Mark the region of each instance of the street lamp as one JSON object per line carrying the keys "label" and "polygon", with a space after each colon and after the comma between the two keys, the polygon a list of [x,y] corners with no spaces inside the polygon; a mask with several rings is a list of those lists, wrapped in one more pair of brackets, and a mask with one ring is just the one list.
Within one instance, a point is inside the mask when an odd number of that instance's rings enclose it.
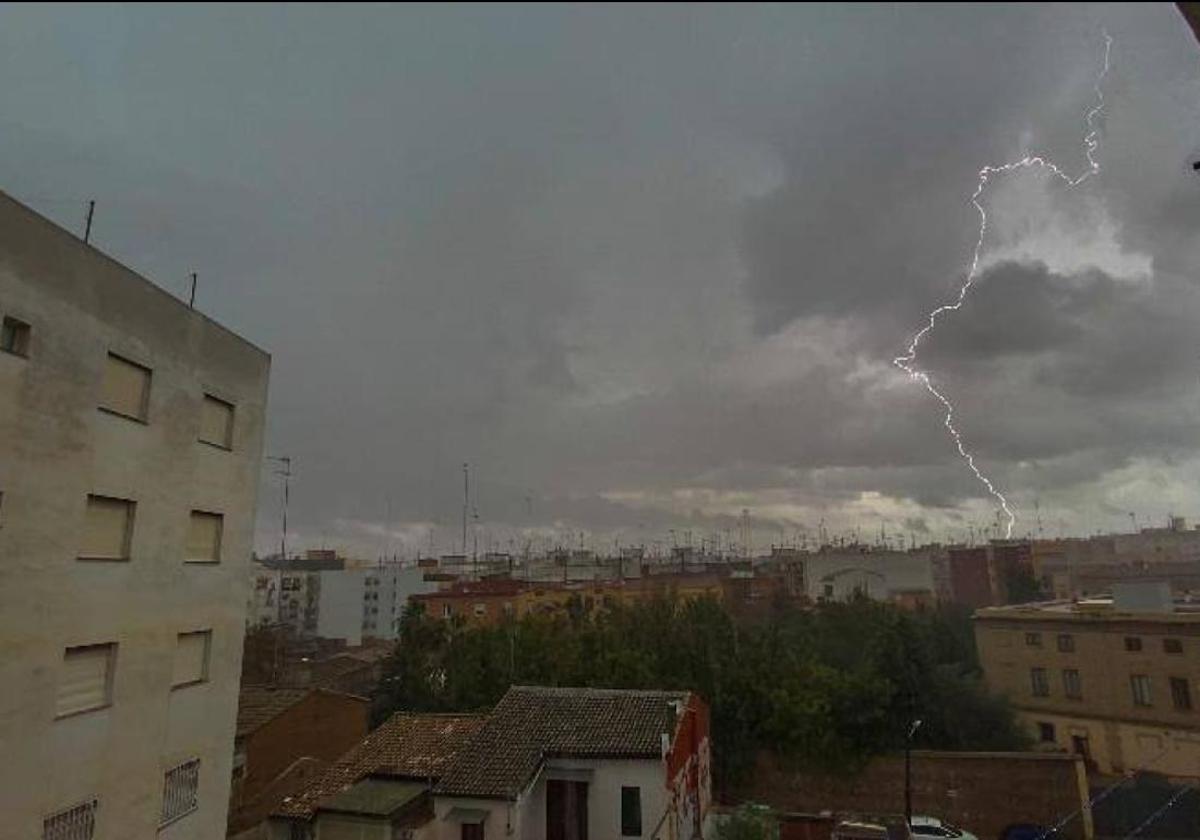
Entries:
{"label": "street lamp", "polygon": [[912,819],[911,761],[911,749],[913,737],[922,724],[922,720],[916,719],[911,722],[907,732],[905,746],[905,821],[907,826],[911,827]]}

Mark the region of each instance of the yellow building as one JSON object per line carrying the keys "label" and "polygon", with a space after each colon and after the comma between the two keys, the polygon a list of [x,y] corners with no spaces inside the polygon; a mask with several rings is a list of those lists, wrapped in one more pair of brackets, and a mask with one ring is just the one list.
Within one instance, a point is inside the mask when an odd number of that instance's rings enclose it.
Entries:
{"label": "yellow building", "polygon": [[988,685],[1009,698],[1034,738],[1050,749],[1057,748],[1084,754],[1103,774],[1149,769],[1174,777],[1200,778],[1200,604],[1173,603],[1165,584],[1133,584],[1116,587],[1116,598],[985,608],[975,613],[976,642]]}

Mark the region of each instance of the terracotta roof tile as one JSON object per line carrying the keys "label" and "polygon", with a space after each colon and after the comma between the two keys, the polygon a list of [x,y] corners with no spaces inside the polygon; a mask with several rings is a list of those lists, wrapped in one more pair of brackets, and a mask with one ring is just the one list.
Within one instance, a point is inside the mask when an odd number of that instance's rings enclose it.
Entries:
{"label": "terracotta roof tile", "polygon": [[463,714],[419,714],[397,713],[344,755],[297,794],[285,800],[275,812],[275,816],[310,819],[322,801],[346,789],[367,776],[380,775],[435,780],[442,774],[447,764],[470,738],[478,732],[484,721],[484,716]]}
{"label": "terracotta roof tile", "polygon": [[434,790],[437,795],[490,797],[512,799],[526,786],[546,757],[661,758],[661,734],[674,734],[676,716],[674,703],[687,701],[688,692],[526,687],[514,686],[505,694],[476,736],[461,750]]}

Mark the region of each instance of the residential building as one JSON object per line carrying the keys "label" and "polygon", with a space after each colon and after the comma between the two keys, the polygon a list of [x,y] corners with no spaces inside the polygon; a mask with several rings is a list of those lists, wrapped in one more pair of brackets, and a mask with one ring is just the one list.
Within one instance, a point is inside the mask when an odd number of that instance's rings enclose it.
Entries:
{"label": "residential building", "polygon": [[479,731],[485,718],[480,715],[398,713],[280,803],[271,816],[268,833],[271,840],[294,840],[298,838],[361,837],[370,840],[390,840],[394,837],[418,837],[422,827],[429,825],[433,817],[432,787],[464,744]]}
{"label": "residential building", "polygon": [[881,600],[901,600],[905,602],[932,602],[935,598],[934,551],[925,549],[905,551],[863,547],[833,548],[804,556],[804,576],[810,601],[843,601],[858,596]]}
{"label": "residential building", "polygon": [[525,687],[514,686],[505,694],[476,735],[457,754],[434,788],[434,819],[420,836],[432,840],[469,840],[512,837],[527,840],[599,840],[624,837],[692,838],[709,836],[711,793],[707,706],[694,694],[681,692]]}
{"label": "residential building", "polygon": [[1183,778],[1200,778],[1200,604],[1172,601],[1168,586],[1161,584],[1118,584],[1112,597],[980,609],[975,616],[976,642],[988,685],[1011,700],[1031,735],[1046,746],[1081,753],[1102,772],[1125,772],[1144,768]]}
{"label": "residential building", "polygon": [[308,779],[312,763],[322,766],[334,761],[364,738],[368,730],[370,702],[366,698],[322,689],[253,686],[242,688],[239,700],[233,768],[229,823],[230,833],[240,832],[261,822],[298,786],[296,778]]}
{"label": "residential building", "polygon": [[365,639],[397,639],[399,620],[411,595],[435,591],[437,583],[425,580],[425,571],[415,565],[384,563],[374,566],[301,571],[289,569],[260,568],[255,570],[250,599],[248,623],[252,626],[287,625],[298,635],[342,640],[350,645],[358,645]]}
{"label": "residential building", "polygon": [[1107,591],[1115,582],[1144,580],[1167,580],[1178,593],[1200,588],[1200,529],[1190,528],[1182,517],[1171,517],[1167,527],[1142,529],[1132,533],[1118,533],[1079,538],[1049,539],[1032,541],[1032,569],[1045,588],[1059,598],[1084,597]]}
{"label": "residential building", "polygon": [[0,790],[5,837],[65,837],[101,840],[209,840],[225,832],[245,616],[245,595],[259,482],[269,355],[15,201],[0,193],[0,558]]}

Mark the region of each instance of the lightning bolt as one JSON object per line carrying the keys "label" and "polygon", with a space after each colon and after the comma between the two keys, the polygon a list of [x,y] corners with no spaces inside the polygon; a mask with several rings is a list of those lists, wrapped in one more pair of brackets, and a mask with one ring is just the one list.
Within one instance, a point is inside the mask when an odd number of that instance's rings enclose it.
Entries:
{"label": "lightning bolt", "polygon": [[954,423],[954,405],[934,384],[928,374],[914,366],[920,342],[934,329],[939,315],[961,309],[969,291],[978,278],[979,262],[988,227],[988,217],[981,200],[986,189],[993,177],[1028,169],[1046,170],[1071,190],[1101,170],[1094,156],[1099,147],[1099,131],[1093,123],[1105,107],[1102,85],[1109,71],[1112,39],[1106,31],[1102,32],[1105,42],[1103,67],[1093,84],[1097,103],[1086,112],[1087,133],[1082,139],[1088,166],[1074,179],[1055,163],[1041,156],[1026,156],[1019,160],[1000,165],[986,165],[979,172],[977,185],[969,200],[978,213],[980,221],[978,234],[966,276],[953,302],[938,306],[930,312],[926,325],[913,336],[904,354],[893,359],[894,364],[923,386],[945,409],[944,424],[962,458],[990,495],[996,499],[1006,518],[1006,539],[1011,537],[1017,517],[1004,495],[977,466],[973,455],[964,444],[963,438]]}

